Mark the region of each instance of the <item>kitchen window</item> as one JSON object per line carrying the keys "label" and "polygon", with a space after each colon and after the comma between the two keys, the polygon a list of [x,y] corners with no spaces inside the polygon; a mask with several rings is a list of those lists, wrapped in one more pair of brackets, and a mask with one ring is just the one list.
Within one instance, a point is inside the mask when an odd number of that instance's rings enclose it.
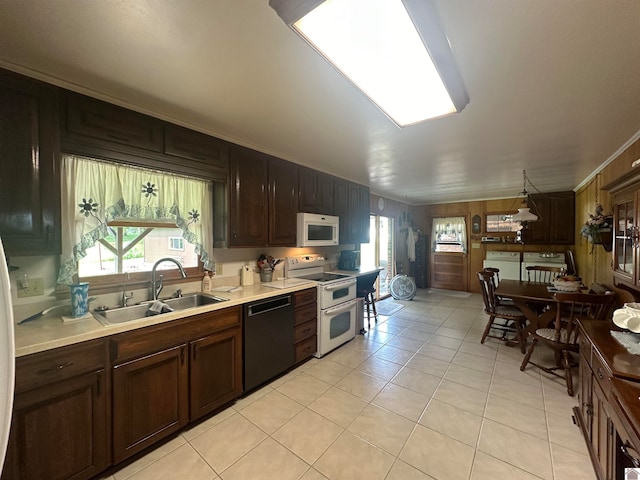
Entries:
{"label": "kitchen window", "polygon": [[518,221],[513,221],[511,218],[512,215],[504,213],[506,214],[490,214],[486,215],[485,232],[489,233],[500,232],[518,232],[521,228],[521,223]]}
{"label": "kitchen window", "polygon": [[[124,273],[146,272],[140,275],[130,275],[133,281],[148,281],[148,273],[157,260],[164,257],[174,258],[186,267],[189,275],[195,276],[205,268],[212,269],[210,254],[212,250],[212,194],[211,183],[204,180],[153,170],[69,155],[64,155],[62,163],[62,193],[63,254],[58,280],[58,284],[70,284],[80,278],[91,283],[115,283],[114,274],[120,282]],[[172,264],[160,265],[171,270]]]}
{"label": "kitchen window", "polygon": [[433,235],[432,248],[432,252],[458,252],[467,253],[467,237],[466,222],[464,217],[439,217],[433,219],[432,228],[432,237]]}

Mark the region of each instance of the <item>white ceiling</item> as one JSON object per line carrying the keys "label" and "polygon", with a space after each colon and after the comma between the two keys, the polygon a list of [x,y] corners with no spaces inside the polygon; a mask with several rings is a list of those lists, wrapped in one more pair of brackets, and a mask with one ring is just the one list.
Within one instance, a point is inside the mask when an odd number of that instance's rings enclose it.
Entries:
{"label": "white ceiling", "polygon": [[373,192],[413,204],[437,203],[477,199],[513,197],[522,190],[522,169],[526,169],[531,182],[543,192],[573,189],[630,140],[640,135],[640,0],[435,0],[472,102],[460,113],[400,130],[285,26],[265,0],[1,0],[0,65],[184,125],[370,186]]}

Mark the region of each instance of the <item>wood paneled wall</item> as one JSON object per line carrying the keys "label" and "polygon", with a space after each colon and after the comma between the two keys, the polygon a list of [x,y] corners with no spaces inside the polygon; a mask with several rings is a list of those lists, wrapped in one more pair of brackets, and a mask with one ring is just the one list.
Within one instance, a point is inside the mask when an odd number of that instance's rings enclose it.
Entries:
{"label": "wood paneled wall", "polygon": [[[606,252],[599,244],[592,250],[590,244],[580,236],[578,232],[590,214],[594,213],[596,203],[603,204],[605,213],[613,213],[611,198],[608,192],[601,190],[602,186],[610,183],[629,171],[632,163],[640,158],[640,138],[622,152],[596,175],[593,180],[576,192],[576,243],[575,248],[578,271],[585,284],[596,282],[613,287],[612,252]],[[633,301],[633,296],[625,290],[615,289],[618,293],[621,302]]]}

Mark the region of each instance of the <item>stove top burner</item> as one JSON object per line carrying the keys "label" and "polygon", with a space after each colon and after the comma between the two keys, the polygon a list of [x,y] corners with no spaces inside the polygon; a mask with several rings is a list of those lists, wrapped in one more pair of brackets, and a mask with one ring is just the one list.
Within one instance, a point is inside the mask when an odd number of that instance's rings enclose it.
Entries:
{"label": "stove top burner", "polygon": [[319,273],[299,276],[295,278],[299,278],[316,281],[321,283],[326,282],[349,278],[349,275],[329,273],[323,273]]}

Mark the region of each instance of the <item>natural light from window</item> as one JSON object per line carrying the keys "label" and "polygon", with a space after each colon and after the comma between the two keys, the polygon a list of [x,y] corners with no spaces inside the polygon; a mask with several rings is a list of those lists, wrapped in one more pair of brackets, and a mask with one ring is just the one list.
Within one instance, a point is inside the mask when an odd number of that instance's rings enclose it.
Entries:
{"label": "natural light from window", "polygon": [[392,119],[401,127],[431,118],[453,113],[456,109],[443,83],[419,34],[401,1],[379,0],[327,0],[295,23],[293,27],[300,33],[326,57]]}
{"label": "natural light from window", "polygon": [[[131,272],[147,272],[151,270],[155,262],[161,258],[170,257],[180,262],[185,268],[198,266],[198,257],[195,251],[195,246],[185,241],[181,236],[182,232],[177,228],[171,228],[136,226],[120,227],[110,227],[111,234],[107,237],[98,241],[95,245],[87,250],[87,256],[81,259],[79,263],[79,277],[91,277]],[[175,265],[171,263],[158,265],[158,269],[176,269]]]}

